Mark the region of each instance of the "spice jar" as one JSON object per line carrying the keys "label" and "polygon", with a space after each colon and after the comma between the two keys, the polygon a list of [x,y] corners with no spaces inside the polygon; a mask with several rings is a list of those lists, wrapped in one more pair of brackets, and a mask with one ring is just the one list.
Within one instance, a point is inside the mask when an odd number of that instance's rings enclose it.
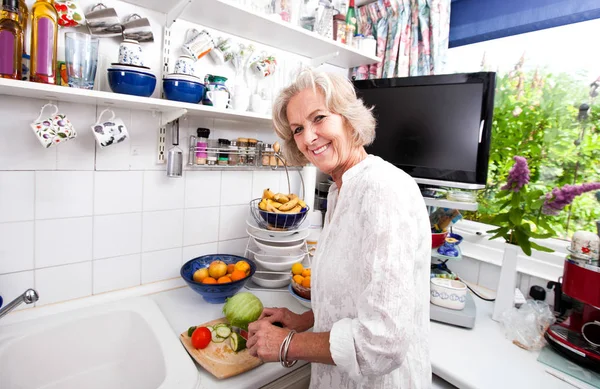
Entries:
{"label": "spice jar", "polygon": [[205,165],[207,162],[207,156],[208,138],[210,134],[210,130],[206,128],[197,128],[197,134],[195,155],[196,165]]}
{"label": "spice jar", "polygon": [[248,143],[248,139],[246,138],[238,138],[237,143],[239,151],[239,165],[247,165],[247,159]]}
{"label": "spice jar", "polygon": [[265,146],[264,150],[262,154],[261,161],[261,165],[264,166],[269,166],[270,162],[270,158],[273,153],[272,145],[270,144],[265,144]]}
{"label": "spice jar", "polygon": [[266,145],[261,141],[257,141],[256,148],[256,160],[255,165],[257,166],[261,166],[262,164],[262,158],[265,151],[265,147]]}
{"label": "spice jar", "polygon": [[341,43],[344,43],[345,39],[346,23],[344,15],[340,14],[338,14],[333,17],[333,40]]}
{"label": "spice jar", "polygon": [[218,157],[217,155],[218,145],[218,141],[215,139],[209,139],[208,141],[207,156],[207,165],[213,166],[217,164]]}
{"label": "spice jar", "polygon": [[231,166],[235,166],[239,164],[239,154],[238,156],[239,151],[236,140],[231,140],[228,148],[229,150],[229,155],[228,164]]}
{"label": "spice jar", "polygon": [[227,151],[229,150],[230,141],[226,139],[219,139],[218,142],[219,146],[218,161],[218,165],[224,166],[228,165],[229,155]]}
{"label": "spice jar", "polygon": [[257,140],[255,139],[248,139],[247,158],[247,165],[250,166],[255,166],[256,164],[256,150]]}

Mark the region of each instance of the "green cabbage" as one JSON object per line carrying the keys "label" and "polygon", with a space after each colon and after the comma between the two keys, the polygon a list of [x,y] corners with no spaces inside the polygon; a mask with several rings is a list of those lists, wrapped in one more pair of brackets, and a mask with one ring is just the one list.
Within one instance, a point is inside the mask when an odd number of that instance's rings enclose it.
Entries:
{"label": "green cabbage", "polygon": [[263,311],[263,304],[256,296],[248,292],[241,292],[227,299],[225,304],[223,307],[223,312],[231,325],[247,330],[248,328],[248,324],[258,319]]}

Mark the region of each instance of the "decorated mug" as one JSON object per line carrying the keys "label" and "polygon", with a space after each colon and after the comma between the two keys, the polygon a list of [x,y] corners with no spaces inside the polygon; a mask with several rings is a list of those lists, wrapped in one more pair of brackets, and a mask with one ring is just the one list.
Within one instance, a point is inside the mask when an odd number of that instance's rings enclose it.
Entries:
{"label": "decorated mug", "polygon": [[[100,148],[104,148],[113,144],[116,144],[121,142],[128,138],[129,134],[123,121],[119,118],[115,118],[115,114],[112,110],[107,108],[101,112],[96,123],[91,126],[93,133]],[[111,117],[107,120],[102,120],[102,118],[105,113],[110,113]]]}
{"label": "decorated mug", "polygon": [[212,106],[219,109],[226,109],[230,102],[230,96],[228,92],[223,90],[215,90],[206,92],[207,98],[212,102]]}
{"label": "decorated mug", "polygon": [[567,249],[575,259],[592,260],[596,261],[599,259],[600,251],[600,237],[592,232],[586,231],[577,231],[572,235],[571,244]]}
{"label": "decorated mug", "polygon": [[200,31],[193,29],[186,31],[186,38],[185,42],[182,46],[182,50],[187,54],[197,59],[203,58],[202,57],[207,54],[214,48],[214,44],[211,36],[206,30]]}
{"label": "decorated mug", "polygon": [[78,2],[73,0],[54,0],[54,7],[57,11],[58,19],[57,21],[60,26],[65,27],[74,27],[80,25],[84,25],[86,21],[83,10],[81,8]]}
{"label": "decorated mug", "polygon": [[119,60],[118,58],[120,64],[140,66],[144,66],[143,55],[142,49],[140,45],[137,41],[127,39],[120,43],[119,48]]}
{"label": "decorated mug", "polygon": [[179,74],[194,75],[194,64],[195,60],[193,57],[186,55],[182,55],[176,60],[174,69],[174,73]]}
{"label": "decorated mug", "polygon": [[[48,148],[55,144],[67,141],[76,137],[77,133],[65,114],[58,114],[58,107],[53,104],[46,104],[41,109],[38,118],[30,125],[38,140],[44,147]],[[49,116],[43,117],[44,110],[48,107],[54,108],[54,112]]]}

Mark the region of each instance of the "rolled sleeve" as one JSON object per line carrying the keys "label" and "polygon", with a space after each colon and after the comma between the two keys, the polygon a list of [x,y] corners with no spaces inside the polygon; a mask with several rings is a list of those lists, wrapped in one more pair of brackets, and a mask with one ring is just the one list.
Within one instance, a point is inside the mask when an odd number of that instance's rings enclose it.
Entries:
{"label": "rolled sleeve", "polygon": [[354,343],[354,337],[352,327],[352,319],[348,318],[339,321],[334,324],[330,332],[330,340],[329,338],[331,356],[336,366],[347,372],[353,380],[358,381],[362,378],[359,365],[356,356],[356,351]]}

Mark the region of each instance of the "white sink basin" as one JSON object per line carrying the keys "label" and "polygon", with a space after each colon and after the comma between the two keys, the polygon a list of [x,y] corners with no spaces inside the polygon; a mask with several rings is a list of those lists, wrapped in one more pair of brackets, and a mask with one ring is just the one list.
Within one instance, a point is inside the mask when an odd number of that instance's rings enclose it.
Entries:
{"label": "white sink basin", "polygon": [[35,320],[0,327],[0,389],[142,389],[169,388],[194,389],[198,383],[198,371],[156,304],[148,298],[138,298],[45,317]]}

